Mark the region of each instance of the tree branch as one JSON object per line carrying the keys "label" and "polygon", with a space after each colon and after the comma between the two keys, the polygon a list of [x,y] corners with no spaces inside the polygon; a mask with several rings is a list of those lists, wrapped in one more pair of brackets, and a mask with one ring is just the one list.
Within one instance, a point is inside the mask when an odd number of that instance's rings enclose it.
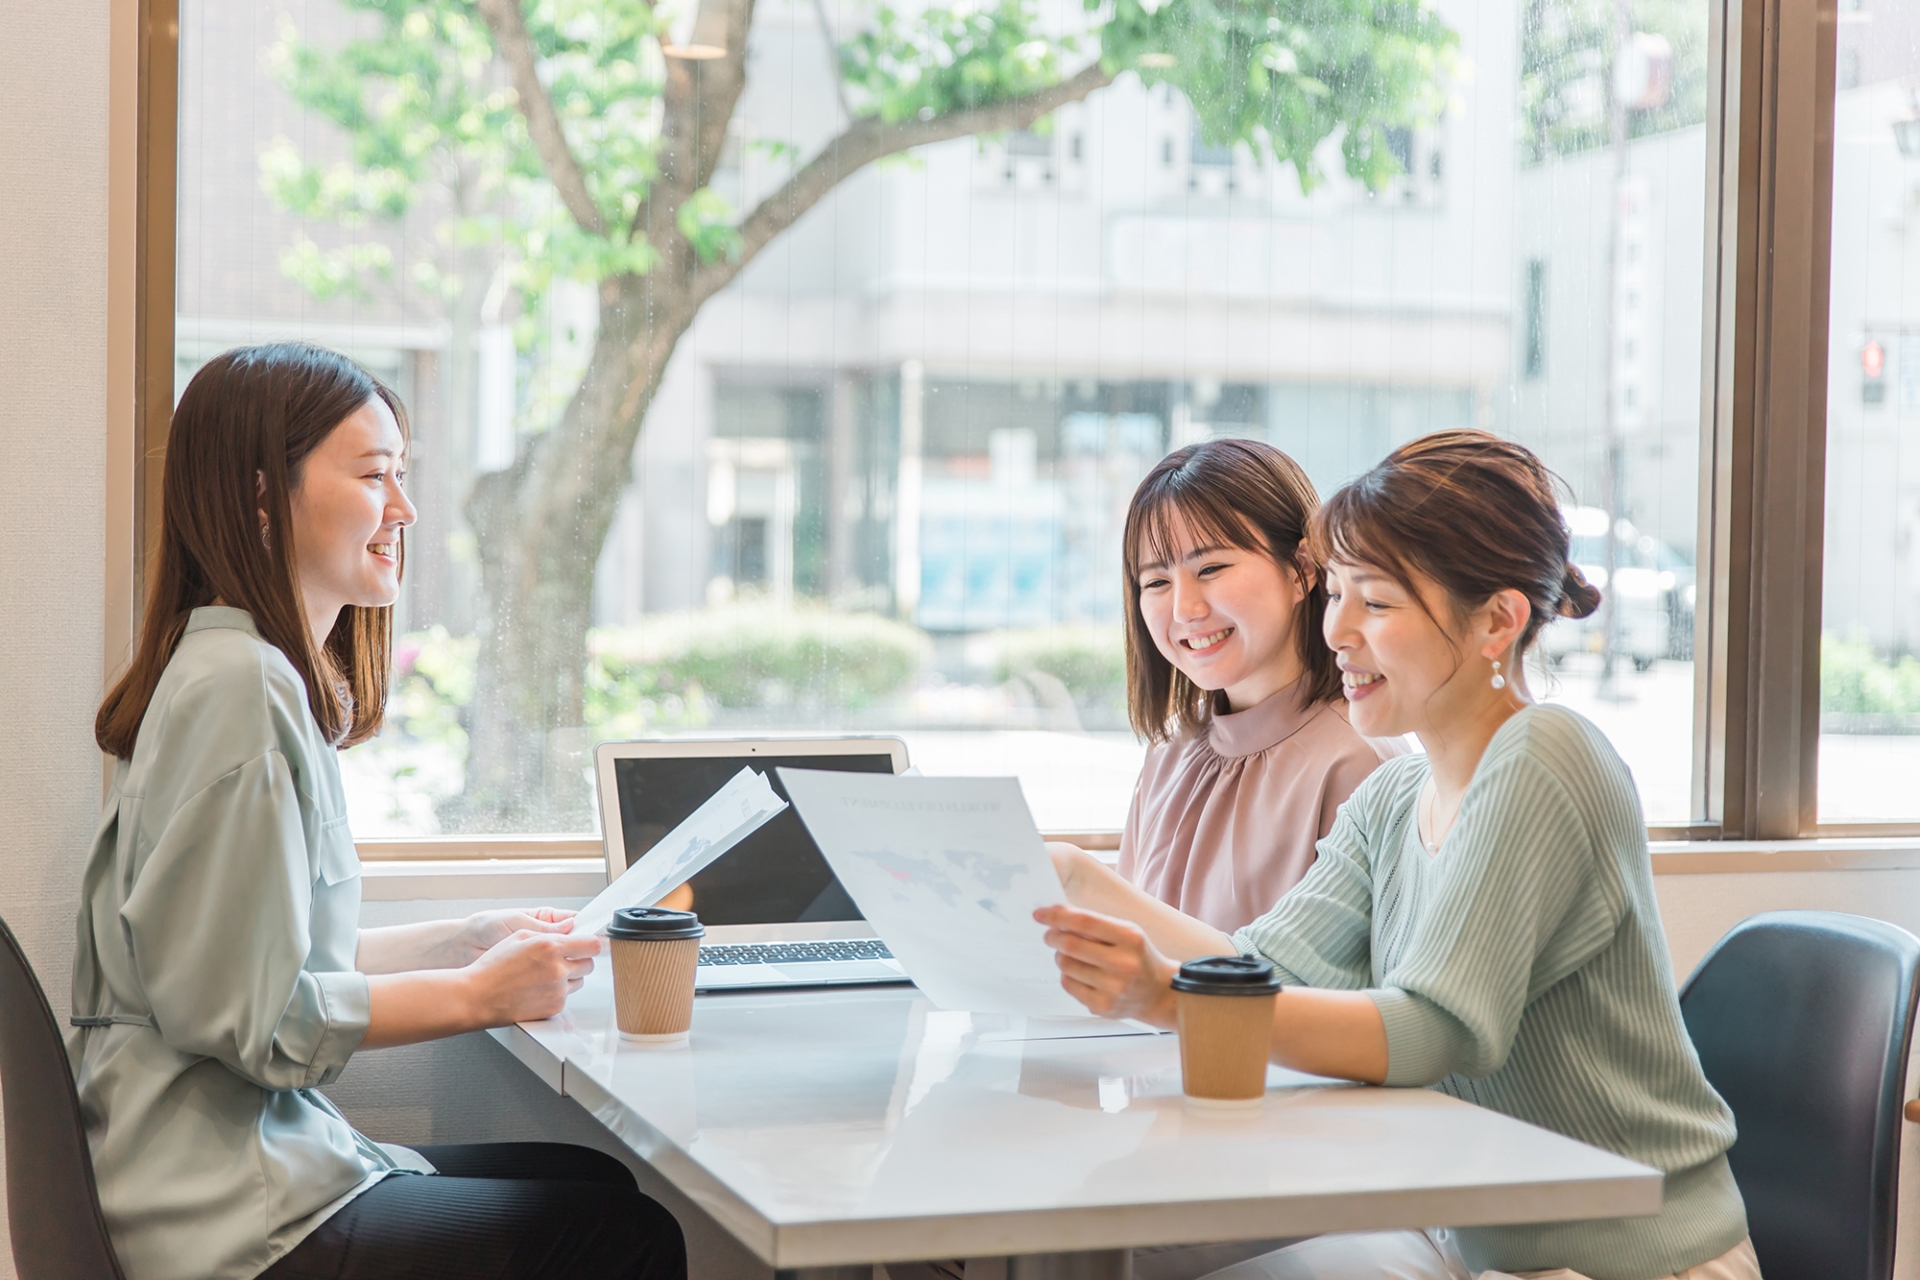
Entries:
{"label": "tree branch", "polygon": [[855,121],[778,189],[764,199],[740,225],[741,251],[729,261],[701,265],[697,273],[691,298],[695,308],[724,286],[771,241],[855,171],[876,160],[920,146],[972,135],[1023,129],[1062,105],[1080,100],[1111,82],[1112,77],[1097,60],[1066,80],[1033,93],[928,119],[887,124],[869,116]]}
{"label": "tree branch", "polygon": [[572,217],[585,231],[605,237],[609,229],[589,190],[582,169],[566,139],[552,99],[538,77],[536,52],[525,26],[520,0],[478,0],[478,6],[492,34],[496,51],[508,67],[529,132],[546,173]]}

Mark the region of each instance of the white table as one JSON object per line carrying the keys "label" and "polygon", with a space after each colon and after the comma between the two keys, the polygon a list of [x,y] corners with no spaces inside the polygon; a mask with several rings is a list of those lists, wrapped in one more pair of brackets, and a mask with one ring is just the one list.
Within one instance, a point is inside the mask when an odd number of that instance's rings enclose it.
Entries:
{"label": "white table", "polygon": [[996,1273],[1020,1280],[1038,1276],[1125,1277],[1129,1247],[1307,1235],[1355,1229],[1507,1223],[1653,1214],[1662,1205],[1658,1171],[1431,1091],[1364,1088],[1272,1069],[1262,1110],[1211,1114],[1182,1105],[1175,1037],[1143,1035],[1061,1038],[1062,1025],[935,1010],[910,987],[701,996],[689,1045],[665,1049],[625,1044],[613,1028],[610,975],[602,965],[560,1018],[494,1033],[526,1065],[566,1094],[769,1265],[782,1270],[826,1269],[914,1259],[1013,1259]]}

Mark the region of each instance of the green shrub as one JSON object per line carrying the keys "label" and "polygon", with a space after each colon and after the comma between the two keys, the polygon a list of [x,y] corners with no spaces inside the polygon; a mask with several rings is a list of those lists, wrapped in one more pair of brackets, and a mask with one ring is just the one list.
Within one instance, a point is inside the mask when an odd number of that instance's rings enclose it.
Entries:
{"label": "green shrub", "polygon": [[864,709],[907,687],[922,661],[925,642],[918,630],[876,615],[836,613],[806,605],[787,609],[749,604],[650,618],[631,628],[597,630],[590,639],[589,688],[596,691],[599,713],[609,727],[650,699],[679,698],[690,714],[707,715],[709,707]]}
{"label": "green shrub", "polygon": [[1894,659],[1881,657],[1861,634],[1842,638],[1828,633],[1822,637],[1821,662],[1821,712],[1854,715],[1920,715],[1920,663],[1910,654]]}
{"label": "green shrub", "polygon": [[1049,628],[1001,632],[993,638],[995,680],[1027,679],[1034,672],[1056,679],[1069,693],[1079,714],[1089,727],[1126,723],[1126,678],[1123,634],[1117,625],[1065,625]]}
{"label": "green shrub", "polygon": [[388,720],[419,741],[450,749],[464,759],[468,738],[459,713],[471,700],[478,643],[475,637],[452,637],[443,625],[425,631],[406,634],[395,644],[393,678],[389,693]]}
{"label": "green shrub", "polygon": [[[738,606],[650,618],[635,627],[591,631],[584,691],[584,722],[599,739],[702,727],[722,708],[863,708],[906,688],[920,665],[926,641],[917,630],[872,614],[839,614],[808,606],[782,611],[767,606]],[[397,644],[389,720],[417,740],[448,748],[463,759],[468,745],[461,714],[472,698],[478,640],[454,636],[438,626],[403,636]]]}

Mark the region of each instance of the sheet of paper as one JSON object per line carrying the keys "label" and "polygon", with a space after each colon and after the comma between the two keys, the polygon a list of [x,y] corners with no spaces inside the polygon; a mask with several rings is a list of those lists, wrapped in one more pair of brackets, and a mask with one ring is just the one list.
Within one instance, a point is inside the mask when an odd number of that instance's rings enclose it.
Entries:
{"label": "sheet of paper", "polygon": [[574,932],[599,933],[609,926],[616,909],[654,905],[787,807],[764,777],[750,767],[743,767],[729,782],[664,837],[582,909],[575,920]]}
{"label": "sheet of paper", "polygon": [[1061,988],[1054,956],[1031,912],[1065,898],[1016,779],[894,776],[781,769],[781,781],[805,825],[854,902],[928,998],[943,1008],[1034,1016],[1087,1017],[1087,1011]]}

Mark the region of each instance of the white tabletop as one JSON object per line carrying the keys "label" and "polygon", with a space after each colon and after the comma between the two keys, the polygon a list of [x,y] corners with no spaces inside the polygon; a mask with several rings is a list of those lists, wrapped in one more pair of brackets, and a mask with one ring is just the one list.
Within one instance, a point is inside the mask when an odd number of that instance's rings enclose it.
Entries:
{"label": "white tabletop", "polygon": [[560,1018],[495,1033],[525,1063],[577,1102],[771,1266],[789,1268],[927,1258],[980,1257],[1317,1234],[1333,1230],[1529,1222],[1658,1213],[1663,1190],[1658,1171],[1429,1090],[1361,1088],[1272,1069],[1265,1106],[1251,1113],[1206,1113],[1182,1106],[1175,1037],[1146,1035],[1058,1038],[1061,1025],[935,1010],[910,987],[701,996],[688,1045],[664,1049],[623,1043],[611,1025],[611,980],[603,964]]}

